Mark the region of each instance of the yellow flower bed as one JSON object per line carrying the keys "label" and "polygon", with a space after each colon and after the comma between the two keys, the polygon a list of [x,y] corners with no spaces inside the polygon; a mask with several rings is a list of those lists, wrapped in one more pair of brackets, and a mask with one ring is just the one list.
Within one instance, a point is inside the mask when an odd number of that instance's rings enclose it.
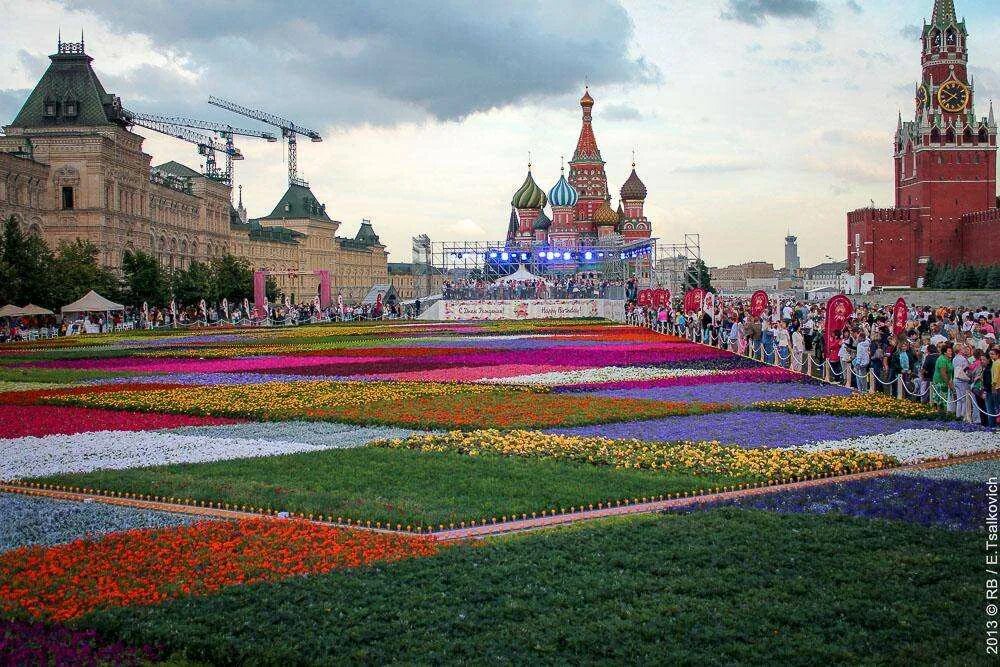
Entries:
{"label": "yellow flower bed", "polygon": [[942,419],[942,413],[935,407],[911,401],[900,400],[884,394],[854,394],[847,396],[837,396],[793,399],[769,402],[760,402],[753,405],[754,409],[803,414],[826,414],[838,416],[868,416],[907,419],[918,419],[933,420]]}
{"label": "yellow flower bed", "polygon": [[92,393],[48,397],[45,402],[122,410],[165,412],[199,415],[245,417],[267,419],[320,417],[338,408],[362,406],[382,401],[401,401],[440,396],[485,394],[496,390],[489,386],[422,382],[418,383],[300,381],[237,385],[195,386],[166,389]]}
{"label": "yellow flower bed", "polygon": [[536,431],[512,431],[480,430],[471,432],[452,432],[440,435],[420,436],[377,443],[375,446],[433,452],[456,452],[472,456],[495,455],[562,460],[625,468],[678,471],[699,475],[726,475],[755,479],[772,479],[812,476],[822,474],[843,474],[866,468],[883,468],[899,465],[895,459],[884,454],[842,450],[811,452],[799,449],[749,449],[712,442],[650,442],[639,440],[615,440],[599,437],[551,435]]}

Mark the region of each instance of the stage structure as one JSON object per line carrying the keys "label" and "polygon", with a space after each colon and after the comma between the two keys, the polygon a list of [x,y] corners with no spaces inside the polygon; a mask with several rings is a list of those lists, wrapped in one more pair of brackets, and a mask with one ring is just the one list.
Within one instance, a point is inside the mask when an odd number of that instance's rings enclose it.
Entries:
{"label": "stage structure", "polygon": [[658,258],[655,264],[655,273],[654,284],[669,290],[674,294],[683,294],[687,284],[697,284],[698,271],[697,267],[701,259],[700,234],[684,234],[683,242],[670,244],[660,244],[658,248]]}
{"label": "stage structure", "polygon": [[429,265],[442,272],[448,280],[479,279],[492,281],[514,273],[522,266],[535,275],[547,276],[572,275],[583,273],[594,273],[606,280],[626,281],[634,278],[640,286],[652,285],[657,254],[657,239],[651,238],[624,244],[620,239],[609,239],[590,245],[573,246],[537,245],[521,248],[501,242],[461,241],[434,242],[430,244]]}

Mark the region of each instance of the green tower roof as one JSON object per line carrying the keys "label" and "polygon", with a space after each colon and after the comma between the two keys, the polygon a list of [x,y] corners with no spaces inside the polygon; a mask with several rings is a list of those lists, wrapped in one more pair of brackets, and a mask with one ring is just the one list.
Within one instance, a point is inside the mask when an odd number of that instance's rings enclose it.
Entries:
{"label": "green tower roof", "polygon": [[270,214],[260,219],[267,220],[294,219],[309,219],[332,222],[325,212],[325,205],[319,203],[317,199],[308,186],[292,184]]}
{"label": "green tower roof", "polygon": [[84,43],[64,43],[60,41],[57,53],[50,56],[51,63],[10,125],[19,128],[32,128],[58,126],[100,126],[123,123],[120,100],[115,96],[107,93],[91,66],[92,58],[84,53]]}

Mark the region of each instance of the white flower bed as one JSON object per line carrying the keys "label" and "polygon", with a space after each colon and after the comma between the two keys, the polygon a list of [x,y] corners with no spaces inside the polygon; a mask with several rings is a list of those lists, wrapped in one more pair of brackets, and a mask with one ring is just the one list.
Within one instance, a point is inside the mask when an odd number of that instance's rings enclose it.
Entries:
{"label": "white flower bed", "polygon": [[[0,439],[0,481],[66,473],[85,472],[101,469],[123,469],[181,463],[193,463],[268,456],[359,446],[376,439],[403,437],[413,432],[397,429],[365,428],[357,427],[340,432],[339,438],[333,433],[326,434],[322,443],[295,440],[294,428],[278,440],[242,437],[214,437],[202,435],[186,435],[162,431],[129,432],[104,431],[65,435]],[[304,438],[316,441],[315,437]]]}
{"label": "white flower bed", "polygon": [[904,464],[991,451],[1000,451],[1000,433],[982,431],[970,432],[924,429],[907,429],[889,434],[883,434],[832,441],[823,441],[800,447],[809,451],[822,451],[840,449],[850,449],[866,452],[880,452],[894,457]]}
{"label": "white flower bed", "polygon": [[647,367],[626,367],[609,366],[605,367],[568,371],[560,371],[492,379],[488,378],[476,381],[483,384],[522,385],[533,385],[552,386],[586,384],[597,384],[613,382],[650,380],[668,378],[703,376],[719,374],[718,370]]}

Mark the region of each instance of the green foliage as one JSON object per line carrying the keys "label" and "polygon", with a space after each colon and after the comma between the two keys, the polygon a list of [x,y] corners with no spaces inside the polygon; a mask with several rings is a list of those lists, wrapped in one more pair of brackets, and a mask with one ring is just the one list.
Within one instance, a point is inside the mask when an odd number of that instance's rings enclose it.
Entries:
{"label": "green foliage", "polygon": [[196,261],[191,263],[188,269],[180,269],[175,271],[171,277],[171,292],[179,304],[195,305],[202,299],[209,303],[213,303],[217,300],[218,288],[216,277],[210,265]]}
{"label": "green foliage", "polygon": [[140,373],[128,371],[106,371],[83,369],[43,368],[25,367],[0,367],[0,382],[69,384],[78,382],[116,377],[140,375]]}
{"label": "green foliage", "polygon": [[748,480],[717,476],[695,476],[685,471],[659,472],[612,468],[583,464],[449,453],[428,453],[367,447],[270,457],[60,476],[60,484],[172,496],[286,510],[406,524],[439,524],[510,515],[619,499],[688,491]]}
{"label": "green foliage", "polygon": [[711,277],[710,272],[706,264],[701,258],[694,262],[693,271],[685,273],[685,290],[696,288],[701,288],[713,293],[717,290],[711,285]]}
{"label": "green foliage", "polygon": [[161,306],[169,302],[169,278],[166,272],[155,257],[141,251],[126,250],[123,256],[122,267],[124,290],[124,299],[130,305],[140,307],[144,302],[152,306]]}
{"label": "green foliage", "polygon": [[123,294],[120,280],[114,272],[100,266],[98,262],[99,250],[91,242],[76,238],[73,242],[60,242],[51,269],[53,276],[51,288],[53,308],[68,304],[84,296],[88,291],[93,290],[113,301],[119,300]]}
{"label": "green foliage", "polygon": [[982,657],[982,551],[979,534],[943,531],[900,523],[826,516],[785,515],[727,509],[681,515],[632,517],[453,546],[432,557],[258,585],[227,588],[211,596],[186,597],[155,606],[139,606],[93,613],[80,623],[133,645],[159,644],[176,658],[212,664],[629,664],[697,665],[778,664],[988,664]]}
{"label": "green foliage", "polygon": [[211,267],[216,282],[215,289],[219,299],[226,298],[230,304],[240,304],[244,298],[252,299],[252,287],[253,273],[247,261],[231,255],[211,260]]}
{"label": "green foliage", "polygon": [[1000,264],[989,266],[960,265],[953,267],[949,265],[939,266],[929,260],[925,270],[924,289],[1000,289]]}
{"label": "green foliage", "polygon": [[35,235],[24,235],[14,218],[10,217],[4,224],[2,243],[0,249],[0,305],[8,303],[23,306],[30,302],[47,308],[56,308],[66,303],[56,304],[53,299],[52,286],[58,279],[50,270],[54,259],[53,254],[42,239]]}

